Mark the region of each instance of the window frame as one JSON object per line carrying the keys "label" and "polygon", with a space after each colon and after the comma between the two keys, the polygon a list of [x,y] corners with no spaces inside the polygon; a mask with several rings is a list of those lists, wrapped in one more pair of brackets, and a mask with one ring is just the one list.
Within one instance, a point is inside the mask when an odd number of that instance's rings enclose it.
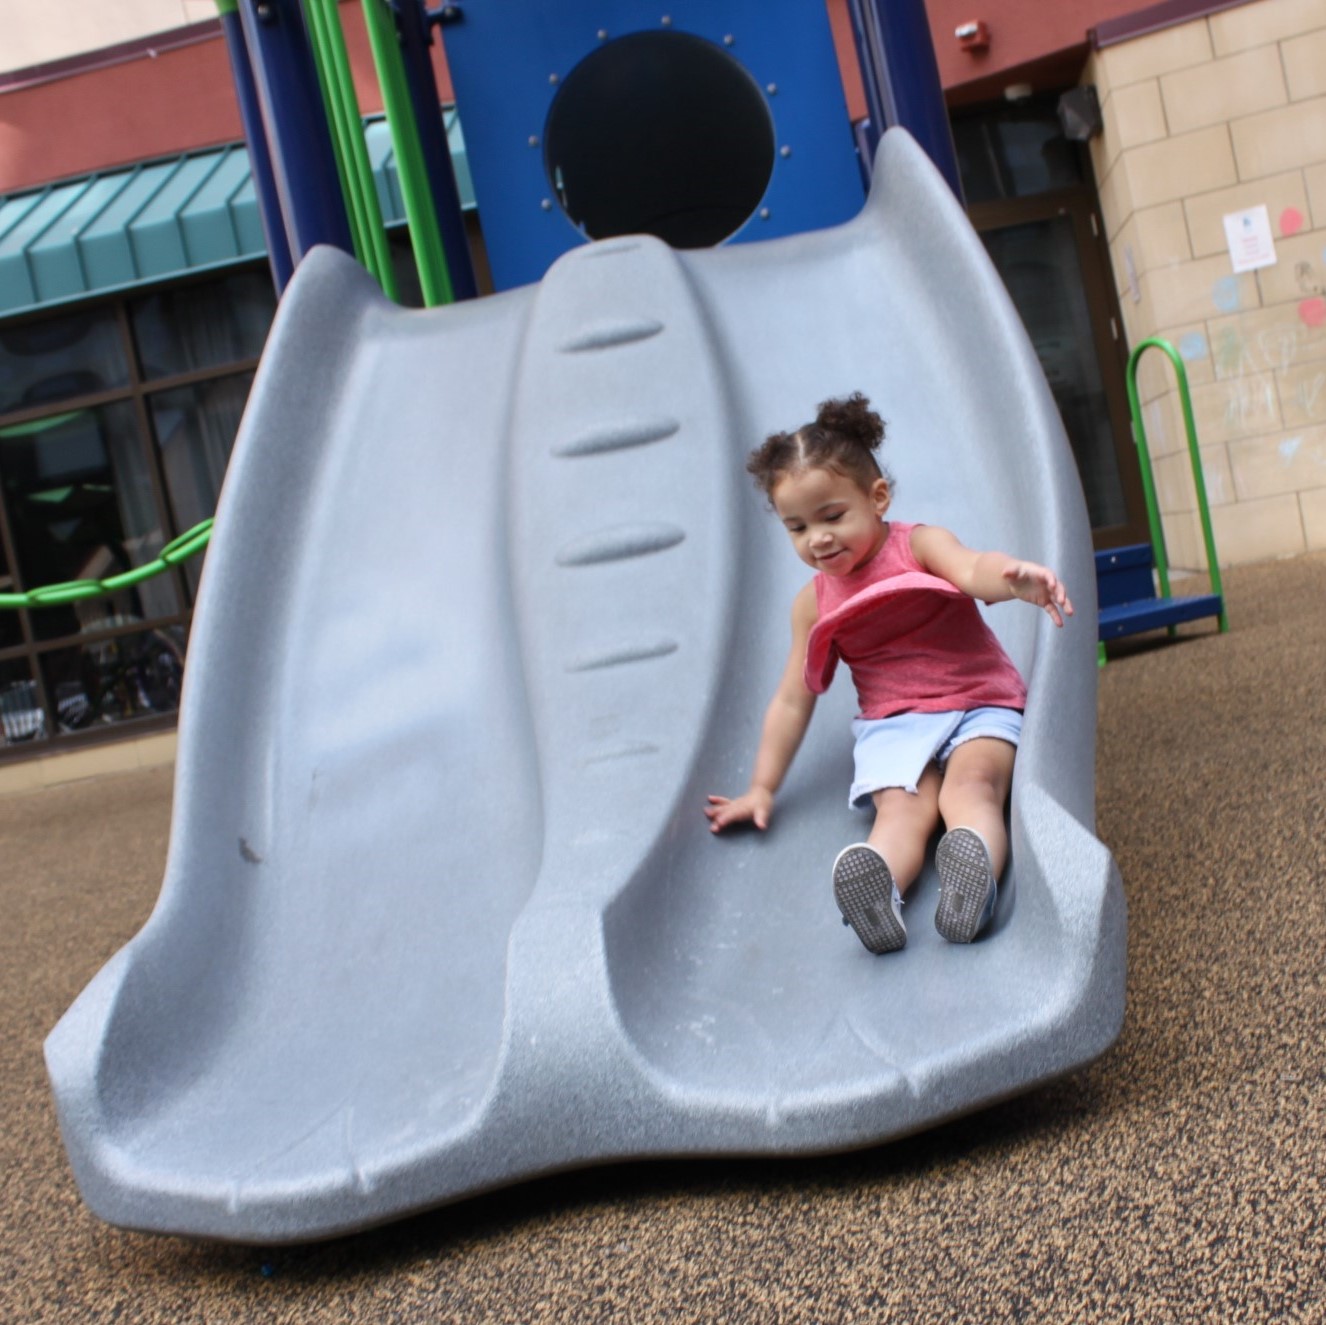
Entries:
{"label": "window frame", "polygon": [[[4,320],[7,328],[83,311],[112,307],[129,371],[126,385],[70,397],[48,404],[0,413],[0,428],[26,423],[73,411],[128,403],[133,410],[138,441],[165,543],[181,534],[166,478],[161,445],[153,423],[150,399],[157,394],[257,371],[258,354],[204,368],[145,378],[129,308],[134,301],[150,294],[198,287],[253,272],[269,275],[267,264],[261,259],[178,279],[152,283]],[[17,609],[21,642],[0,648],[0,663],[25,662],[47,721],[47,736],[0,747],[0,764],[22,761],[48,753],[124,739],[129,733],[143,735],[175,728],[178,711],[97,725],[84,731],[61,732],[57,709],[45,680],[42,660],[47,655],[75,647],[85,648],[156,629],[184,628],[186,647],[195,601],[182,566],[167,569],[180,610],[170,615],[46,639],[37,639],[30,619],[33,609]],[[19,592],[36,587],[23,581],[6,494],[0,484],[0,542],[7,570],[0,583],[7,592]]]}

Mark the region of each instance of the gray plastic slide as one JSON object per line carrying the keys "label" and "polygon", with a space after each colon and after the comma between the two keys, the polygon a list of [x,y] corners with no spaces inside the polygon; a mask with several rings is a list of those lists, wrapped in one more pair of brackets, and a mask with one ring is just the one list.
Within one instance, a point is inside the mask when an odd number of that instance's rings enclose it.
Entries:
{"label": "gray plastic slide", "polygon": [[[335,1235],[556,1169],[645,1156],[801,1154],[868,1146],[973,1110],[1079,1067],[1109,1047],[1123,1020],[1126,914],[1117,869],[1094,833],[1095,609],[1090,533],[1072,458],[1032,348],[968,221],[911,138],[886,134],[870,202],[848,226],[764,243],[677,254],[650,237],[610,240],[572,251],[536,286],[433,312],[395,308],[344,255],[319,249],[302,265],[281,305],[230,465],[190,647],[169,858],[159,903],[144,929],[100,972],[49,1036],[46,1049],[64,1139],[86,1202],[103,1218],[128,1227],[272,1244]],[[914,889],[905,951],[873,958],[841,923],[830,890],[831,861],[869,822],[848,807],[853,691],[845,673],[821,702],[768,832],[709,833],[704,796],[745,788],[765,705],[785,662],[791,599],[808,574],[743,470],[749,447],[812,416],[817,401],[859,388],[885,414],[897,518],[943,523],[970,545],[998,547],[1059,568],[1079,610],[1063,631],[1019,602],[987,610],[1031,687],[1011,807],[1013,862],[992,933],[970,946],[948,946],[933,929],[933,870]]]}

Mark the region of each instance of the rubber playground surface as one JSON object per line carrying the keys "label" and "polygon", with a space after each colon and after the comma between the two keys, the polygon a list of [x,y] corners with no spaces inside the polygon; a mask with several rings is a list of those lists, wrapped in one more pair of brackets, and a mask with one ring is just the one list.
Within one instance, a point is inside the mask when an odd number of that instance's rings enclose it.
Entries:
{"label": "rubber playground surface", "polygon": [[131,1234],[100,1223],[81,1204],[59,1142],[41,1055],[41,1040],[89,979],[146,918],[159,888],[168,834],[171,769],[149,770],[0,799],[0,996],[0,1102],[3,1106],[0,1321],[156,1322],[749,1320],[754,1321],[1326,1321],[1326,805],[1322,734],[1326,727],[1326,554],[1229,572],[1230,635],[1218,637],[1209,623],[1122,646],[1101,677],[1098,771],[1099,834],[1118,860],[1129,905],[1129,1011],[1117,1046],[1072,1077],[922,1135],[865,1151],[816,1159],[628,1164],[540,1179],[341,1241],[261,1250]]}

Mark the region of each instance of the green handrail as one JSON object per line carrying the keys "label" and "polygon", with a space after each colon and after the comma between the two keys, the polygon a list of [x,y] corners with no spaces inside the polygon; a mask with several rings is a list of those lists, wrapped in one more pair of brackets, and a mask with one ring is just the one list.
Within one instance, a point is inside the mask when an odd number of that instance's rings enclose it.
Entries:
{"label": "green handrail", "polygon": [[424,161],[423,151],[409,90],[395,22],[383,0],[364,0],[362,7],[392,139],[405,208],[425,305],[429,307],[452,302],[453,291]]}
{"label": "green handrail", "polygon": [[399,298],[386,230],[368,156],[361,117],[336,0],[304,0],[315,64],[317,68],[357,256],[391,299]]}
{"label": "green handrail", "polygon": [[49,607],[117,593],[165,571],[202,551],[209,541],[214,519],[208,518],[165,545],[154,560],[117,575],[104,578],[70,581],[43,586],[21,593],[0,595],[0,610]]}
{"label": "green handrail", "polygon": [[307,3],[303,6],[314,67],[317,75],[333,156],[337,171],[341,194],[345,204],[356,259],[372,271],[372,259],[366,243],[361,201],[348,161],[348,146],[344,137],[339,89],[334,86],[331,55],[325,48],[326,35],[321,13],[316,5]]}
{"label": "green handrail", "polygon": [[1168,356],[1175,369],[1183,414],[1190,461],[1203,535],[1212,591],[1221,597],[1221,608],[1218,618],[1219,631],[1228,632],[1229,626],[1186,370],[1181,355],[1169,341],[1159,337],[1149,337],[1138,344],[1130,354],[1126,381],[1134,440],[1136,444],[1157,573],[1162,597],[1172,598],[1169,576],[1169,565],[1163,528],[1156,495],[1137,382],[1137,367],[1142,354],[1150,348],[1160,349]]}

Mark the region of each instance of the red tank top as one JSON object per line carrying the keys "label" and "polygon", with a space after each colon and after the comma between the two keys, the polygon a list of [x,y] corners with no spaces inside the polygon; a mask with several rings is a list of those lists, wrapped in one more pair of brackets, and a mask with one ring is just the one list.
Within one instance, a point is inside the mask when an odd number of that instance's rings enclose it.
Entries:
{"label": "red tank top", "polygon": [[875,719],[906,712],[968,711],[989,705],[1022,710],[1026,700],[1026,684],[981,616],[974,600],[954,585],[923,570],[911,551],[910,536],[916,525],[894,521],[880,550],[863,566],[845,576],[816,575],[814,580],[819,616],[809,636],[804,674],[807,687],[816,695],[828,689],[840,658],[847,663],[857,690],[862,718]]}

